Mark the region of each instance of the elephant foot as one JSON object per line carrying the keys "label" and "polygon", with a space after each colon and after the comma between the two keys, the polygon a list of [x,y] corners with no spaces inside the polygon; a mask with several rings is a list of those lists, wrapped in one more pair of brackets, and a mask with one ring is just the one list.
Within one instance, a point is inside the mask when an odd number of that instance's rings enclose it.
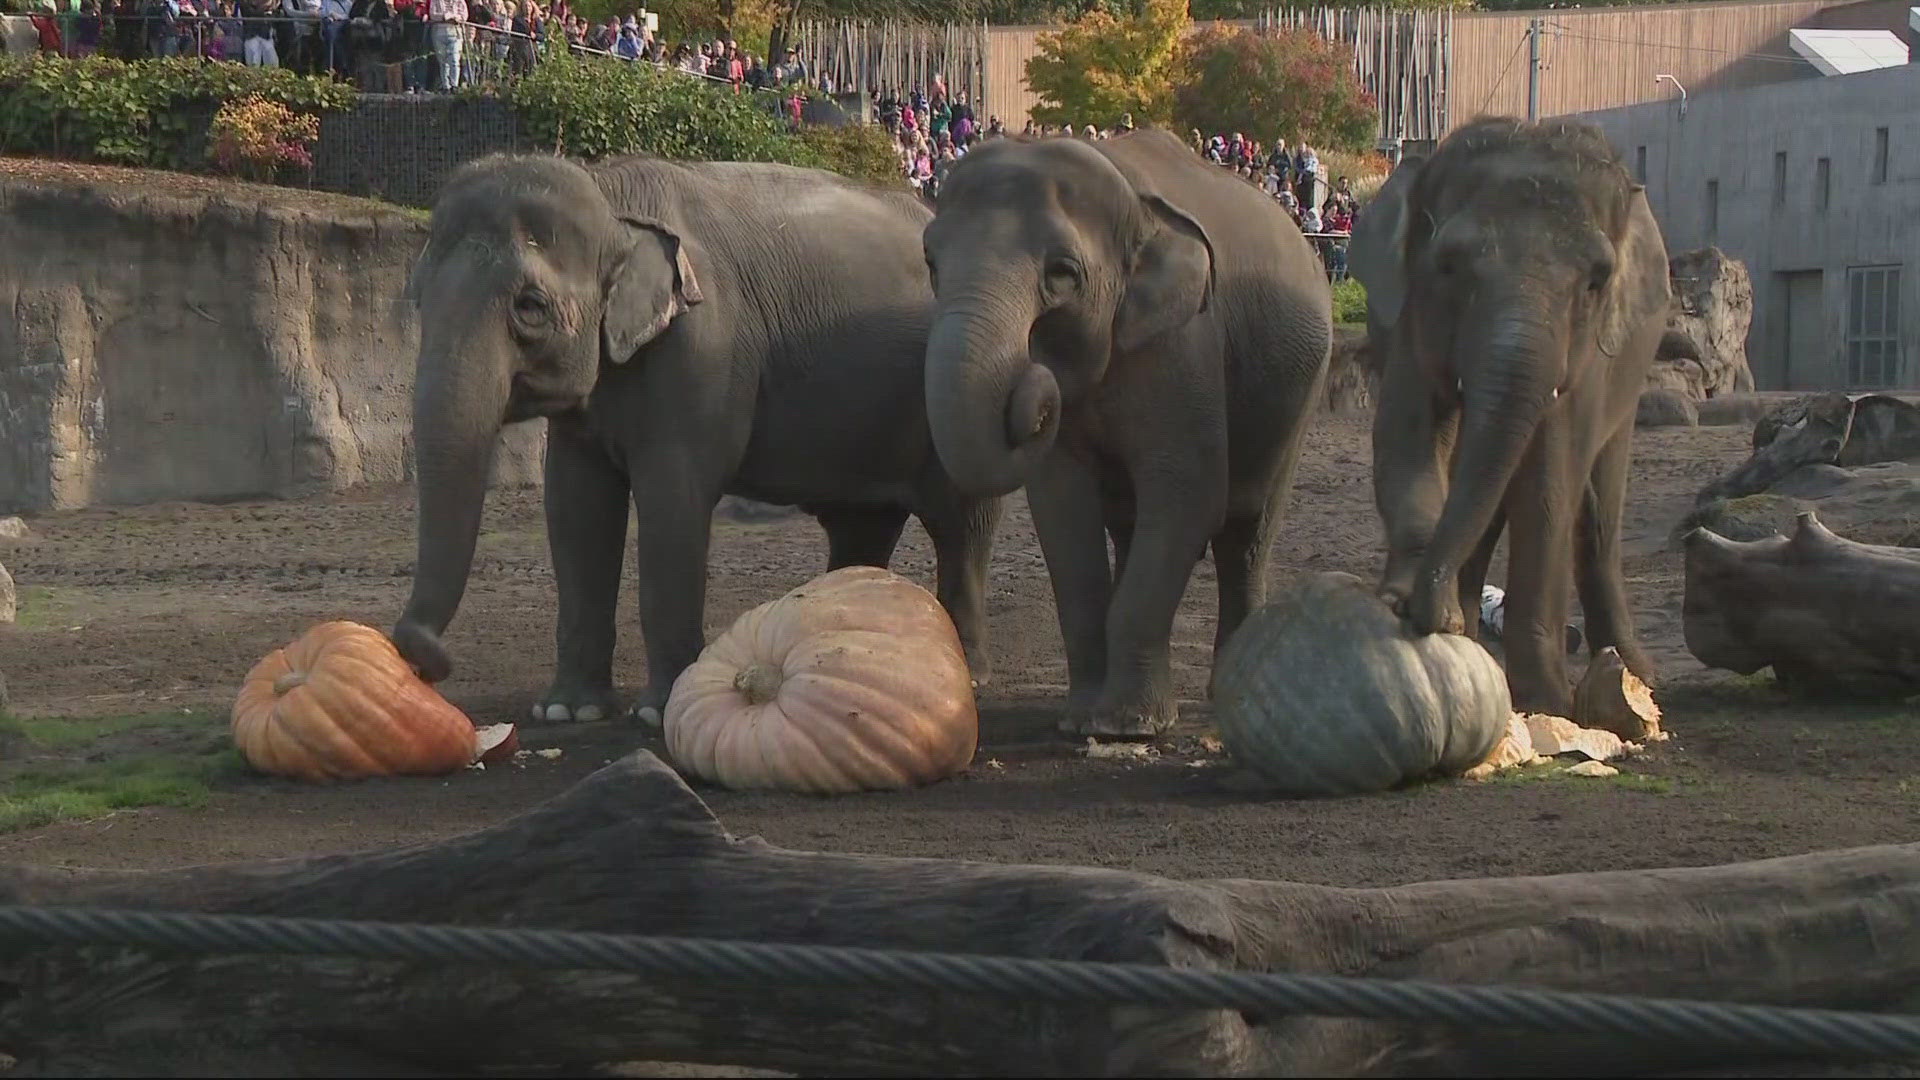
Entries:
{"label": "elephant foot", "polygon": [[1405,604],[1405,615],[1415,633],[1422,635],[1444,633],[1464,636],[1467,632],[1467,626],[1459,600],[1457,587],[1450,581],[1432,586],[1416,588]]}
{"label": "elephant foot", "polygon": [[1533,680],[1516,680],[1509,675],[1512,708],[1519,713],[1541,713],[1553,716],[1568,717],[1572,715],[1572,686],[1564,681],[1556,688],[1548,683],[1537,683]]}
{"label": "elephant foot", "polygon": [[977,662],[971,653],[967,657],[970,679],[973,687],[977,689],[988,686],[992,682],[993,666],[991,660],[982,655]]}
{"label": "elephant foot", "polygon": [[619,711],[617,695],[611,685],[585,686],[571,680],[556,680],[546,693],[534,703],[531,709],[531,718],[536,722],[546,721],[561,722],[573,721],[592,722],[609,719]]}
{"label": "elephant foot", "polygon": [[1126,740],[1152,739],[1170,729],[1177,720],[1177,706],[1171,699],[1162,701],[1140,702],[1124,705],[1102,705],[1089,708],[1076,707],[1070,703],[1067,716],[1059,722],[1058,727],[1062,732],[1073,735]]}
{"label": "elephant foot", "polygon": [[627,721],[655,730],[662,730],[664,713],[667,696],[666,692],[656,692],[649,688],[637,697],[626,715]]}

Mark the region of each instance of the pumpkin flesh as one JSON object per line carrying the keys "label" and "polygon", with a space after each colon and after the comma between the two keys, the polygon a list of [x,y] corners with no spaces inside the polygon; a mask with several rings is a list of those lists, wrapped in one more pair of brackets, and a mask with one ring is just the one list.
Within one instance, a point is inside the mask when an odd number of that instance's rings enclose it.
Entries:
{"label": "pumpkin flesh", "polygon": [[315,626],[286,647],[275,650],[253,665],[231,709],[231,735],[245,759],[261,772],[307,780],[332,780],[387,775],[439,775],[466,767],[477,753],[476,730],[467,716],[416,675],[383,632],[355,623],[336,620]]}
{"label": "pumpkin flesh", "polygon": [[797,791],[820,794],[913,787],[947,777],[969,765],[977,744],[977,711],[965,658],[949,616],[932,595],[911,581],[880,568],[847,566],[741,615],[675,682],[663,718],[668,752],[679,766],[727,788]]}

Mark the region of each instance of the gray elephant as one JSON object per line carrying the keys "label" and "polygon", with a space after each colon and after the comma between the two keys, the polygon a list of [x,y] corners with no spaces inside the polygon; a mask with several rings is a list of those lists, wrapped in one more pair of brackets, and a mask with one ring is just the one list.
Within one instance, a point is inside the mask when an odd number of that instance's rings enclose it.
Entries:
{"label": "gray elephant", "polygon": [[1265,593],[1267,564],[1305,427],[1326,375],[1332,334],[1330,288],[1315,255],[1281,207],[1163,131],[1145,130],[1102,141],[1011,138],[984,143],[953,165],[940,190],[925,246],[938,304],[927,351],[926,400],[935,446],[962,489],[985,496],[1025,486],[1052,582],[1070,674],[1067,732],[1130,737],[1159,734],[1177,717],[1168,664],[1172,623],[1193,569],[1211,543],[1220,590],[1215,654]]}
{"label": "gray elephant", "polygon": [[886,192],[815,170],[749,163],[678,163],[634,156],[585,166],[549,156],[491,156],[458,169],[435,201],[429,240],[407,286],[422,318],[414,417],[419,482],[418,557],[411,595],[392,639],[430,681],[448,675],[452,662],[440,639],[462,597],[472,562],[492,451],[501,425],[546,416],[545,509],[558,595],[557,673],[533,711],[544,719],[597,719],[615,708],[612,657],[629,501],[638,515],[638,594],[651,682],[632,704],[637,717],[655,722],[676,677],[701,651],[711,513],[724,494],[801,507],[819,519],[829,538],[828,566],[887,565],[910,512],[923,522],[937,555],[938,595],[952,616],[977,680],[989,677],[983,588],[1000,503],[960,493],[940,467],[923,411],[922,362],[932,300],[921,263],[920,233],[932,214],[910,192]]}
{"label": "gray elephant", "polygon": [[1571,586],[1578,586],[1591,651],[1615,645],[1631,670],[1650,681],[1654,672],[1637,641],[1620,564],[1621,526],[1637,402],[1664,329],[1669,297],[1666,247],[1645,197],[1600,131],[1578,122],[1484,118],[1453,132],[1427,159],[1402,165],[1361,214],[1350,249],[1349,268],[1367,289],[1370,325],[1386,346],[1373,438],[1375,494],[1389,549],[1381,589],[1420,633],[1474,633],[1470,619],[1503,528],[1510,542],[1504,645],[1514,708],[1566,715],[1572,702],[1563,641]]}

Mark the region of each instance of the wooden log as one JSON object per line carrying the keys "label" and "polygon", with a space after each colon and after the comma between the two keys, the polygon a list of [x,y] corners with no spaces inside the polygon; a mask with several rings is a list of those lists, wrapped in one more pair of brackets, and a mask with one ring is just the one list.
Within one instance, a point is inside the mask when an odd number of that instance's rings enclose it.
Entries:
{"label": "wooden log", "polygon": [[1799,514],[1794,534],[1741,542],[1700,527],[1685,535],[1684,638],[1689,651],[1705,665],[1748,675],[1770,665],[1782,685],[1820,694],[1905,697],[1920,691],[1920,549],[1858,543],[1833,534],[1810,509]]}
{"label": "wooden log", "polygon": [[[642,751],[609,765],[547,804],[472,835],[380,852],[140,872],[0,866],[0,902],[610,931],[1150,963],[1187,968],[1364,975],[1892,1011],[1920,1002],[1920,845],[1870,847],[1717,867],[1440,882],[1370,890],[1242,880],[1182,882],[1111,870],[808,853],[729,836],[668,766]],[[0,1047],[19,1060],[10,1075],[582,1075],[600,1063],[657,1060],[745,1065],[823,1075],[1600,1075],[1740,1060],[1740,1053],[1617,1038],[1244,1013],[1044,1005],[1015,998],[655,982],[617,973],[274,956],[180,956],[115,947],[0,950]]]}

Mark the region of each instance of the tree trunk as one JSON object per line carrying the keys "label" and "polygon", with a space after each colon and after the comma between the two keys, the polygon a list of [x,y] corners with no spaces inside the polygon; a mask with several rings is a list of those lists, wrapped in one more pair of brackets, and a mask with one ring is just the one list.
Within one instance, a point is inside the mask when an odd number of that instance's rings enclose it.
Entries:
{"label": "tree trunk", "polygon": [[1840,537],[1823,526],[1813,511],[1803,511],[1792,538],[1777,536],[1746,542],[1729,540],[1703,527],[1685,536],[1686,566],[1683,625],[1687,649],[1705,665],[1750,674],[1770,665],[1782,684],[1820,693],[1901,697],[1920,692],[1920,549],[1863,544]]}
{"label": "tree trunk", "polygon": [[[1381,976],[1840,1008],[1900,1010],[1920,999],[1920,845],[1871,847],[1718,867],[1441,882],[1371,890],[1238,880],[1182,882],[1110,870],[805,853],[729,836],[667,766],[643,751],[612,764],[545,805],[472,835],[382,852],[145,872],[0,867],[0,902],[605,931],[1162,964],[1175,967]],[[0,950],[0,1048],[19,1059],[11,1075],[580,1075],[600,1063],[653,1060],[745,1065],[829,1075],[1597,1075],[1735,1059],[1722,1050],[1553,1033],[1251,1014],[1043,1004],[1005,997],[653,980],[616,973],[329,958],[164,955],[114,947]]]}

